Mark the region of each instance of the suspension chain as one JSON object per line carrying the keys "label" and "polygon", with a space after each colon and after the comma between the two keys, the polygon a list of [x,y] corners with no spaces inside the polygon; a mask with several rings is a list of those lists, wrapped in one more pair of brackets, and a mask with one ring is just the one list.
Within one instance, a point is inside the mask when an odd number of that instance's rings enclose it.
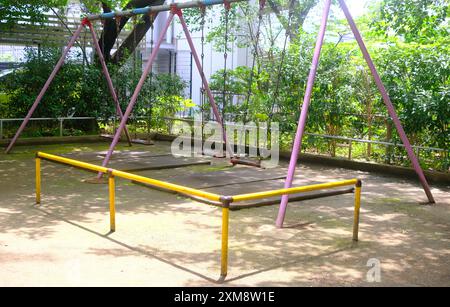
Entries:
{"label": "suspension chain", "polygon": [[272,97],[273,102],[271,108],[269,116],[270,123],[272,119],[274,114],[275,108],[277,105],[277,99],[279,92],[281,77],[281,71],[284,63],[286,52],[287,42],[289,37],[291,33],[291,26],[293,13],[293,9],[291,9],[291,6],[294,5],[294,1],[292,0],[290,2],[289,14],[288,19],[288,27],[285,32],[285,36],[283,48],[280,61],[277,72],[277,77],[275,89],[273,99]]}
{"label": "suspension chain", "polygon": [[253,81],[255,73],[254,72],[254,68],[256,64],[256,59],[258,55],[259,37],[260,39],[261,28],[263,17],[263,12],[265,7],[266,1],[267,0],[260,0],[259,2],[258,23],[257,27],[257,31],[255,35],[255,40],[253,54],[252,65],[250,73],[247,96],[244,109],[245,111],[243,118],[243,122],[245,125],[248,112],[248,108],[250,101],[252,90]]}
{"label": "suspension chain", "polygon": [[[201,13],[201,73],[204,74],[204,61],[205,53],[204,55],[205,35],[206,9],[205,5],[200,7]],[[204,152],[204,143],[203,139],[204,135],[204,110],[205,90],[202,82],[201,93],[201,99],[200,103],[201,113],[201,124],[202,146],[202,155]]]}
{"label": "suspension chain", "polygon": [[[115,19],[116,31],[117,38],[116,36],[116,53],[118,56],[118,51],[120,47],[119,40],[120,27],[121,17],[116,15]],[[115,88],[116,86],[116,95],[119,102],[120,103],[120,92],[118,76],[119,74],[118,67],[117,65],[117,69],[115,73],[115,77],[116,83]],[[116,113],[114,119],[114,133],[115,133],[117,128],[116,125],[117,119],[119,116],[119,111],[118,107],[121,105],[119,104],[119,105],[116,109]]]}
{"label": "suspension chain", "polygon": [[[152,95],[153,89],[152,91],[153,71],[153,64],[150,68],[149,85],[150,91],[149,95],[148,112],[148,121],[147,128],[148,136],[150,133],[150,127],[152,115],[152,110],[153,104],[152,99],[153,99]],[[150,22],[151,26],[150,27],[151,34],[150,39],[150,54],[154,53],[153,52],[154,46],[154,22],[156,18],[156,16],[153,12],[149,14]]]}
{"label": "suspension chain", "polygon": [[222,105],[222,125],[224,125],[226,120],[225,119],[226,98],[226,94],[227,86],[226,87],[227,79],[227,59],[228,55],[227,50],[228,52],[229,20],[229,15],[231,7],[231,5],[228,1],[224,0],[225,14],[225,27],[224,48],[224,62],[223,83],[222,100],[223,98]]}

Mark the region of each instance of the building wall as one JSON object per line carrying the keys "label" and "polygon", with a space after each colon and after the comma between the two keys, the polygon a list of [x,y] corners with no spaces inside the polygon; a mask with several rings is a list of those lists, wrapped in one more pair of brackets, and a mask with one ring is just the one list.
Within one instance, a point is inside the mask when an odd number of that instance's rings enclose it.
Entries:
{"label": "building wall", "polygon": [[[223,52],[216,52],[211,44],[205,44],[204,49],[204,72],[207,79],[209,80],[214,73],[224,68],[224,56]],[[234,69],[239,66],[246,66],[251,65],[247,48],[244,49],[233,46],[228,53],[227,62],[227,69]],[[193,102],[200,105],[202,82],[201,78],[195,63],[193,63],[192,72],[192,98]],[[183,36],[176,40],[177,57],[185,57],[185,53],[189,53],[190,49],[186,39]],[[201,33],[192,33],[193,41],[199,57],[201,54]],[[176,27],[181,31],[181,26],[177,25]]]}

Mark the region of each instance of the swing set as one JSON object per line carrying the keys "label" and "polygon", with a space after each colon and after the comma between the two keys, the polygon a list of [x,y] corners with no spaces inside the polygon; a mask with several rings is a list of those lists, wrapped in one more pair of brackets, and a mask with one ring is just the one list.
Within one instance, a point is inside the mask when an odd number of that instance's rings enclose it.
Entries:
{"label": "swing set", "polygon": [[[346,193],[355,193],[355,205],[354,240],[357,241],[357,221],[359,221],[359,212],[361,189],[361,181],[357,179],[304,187],[292,187],[299,154],[301,150],[305,126],[325,34],[332,0],[325,0],[321,24],[317,39],[313,58],[301,111],[284,189],[232,196],[217,195],[148,178],[108,168],[108,164],[123,132],[126,136],[129,143],[131,140],[126,125],[136,103],[140,92],[149,74],[167,31],[176,15],[180,22],[191,51],[193,59],[201,77],[204,91],[208,98],[216,121],[220,124],[223,131],[223,141],[233,164],[242,164],[256,166],[249,162],[233,156],[233,150],[226,140],[223,117],[220,112],[203,70],[204,52],[204,41],[205,7],[215,5],[224,5],[225,10],[226,32],[228,32],[228,15],[232,4],[243,0],[202,0],[189,2],[140,8],[127,11],[120,11],[88,16],[82,20],[80,25],[70,40],[61,57],[6,150],[7,154],[11,150],[64,61],[70,49],[74,44],[84,27],[88,27],[92,35],[93,42],[114,103],[120,119],[120,123],[101,166],[86,163],[43,153],[38,153],[36,157],[36,202],[40,204],[40,163],[41,159],[47,160],[97,172],[100,179],[105,172],[109,178],[110,198],[111,230],[115,231],[114,212],[114,177],[119,177],[143,183],[153,187],[160,188],[187,196],[193,196],[208,204],[223,207],[221,275],[224,279],[227,273],[228,241],[228,215],[233,203],[252,200],[259,200],[275,196],[282,196],[276,223],[276,227],[283,228],[288,203],[300,200],[296,197],[290,199],[289,195],[302,192],[313,191],[352,185],[357,188],[334,194],[324,193],[322,197]],[[93,21],[147,14],[154,17],[157,12],[169,11],[169,15],[152,50],[151,54],[125,111],[122,111],[92,24]],[[435,202],[427,181],[401,124],[393,105],[371,58],[360,33],[352,17],[344,0],[338,0],[358,44],[374,78],[377,86],[382,95],[384,102],[407,151],[409,157],[430,203]],[[202,39],[202,47],[201,56],[199,58],[183,15],[183,10],[188,8],[200,8],[202,15],[201,23]],[[257,40],[259,41],[261,21],[265,5],[265,0],[260,0],[257,31],[254,35],[255,45],[252,69],[249,83],[253,78],[253,70],[258,52]],[[224,74],[223,103],[225,103],[227,70],[225,65]],[[250,86],[245,103],[249,104],[251,92]],[[227,55],[225,47],[224,59],[226,64]],[[279,80],[275,92],[279,92]],[[282,62],[285,52],[283,49]],[[258,202],[255,206],[262,205]]]}

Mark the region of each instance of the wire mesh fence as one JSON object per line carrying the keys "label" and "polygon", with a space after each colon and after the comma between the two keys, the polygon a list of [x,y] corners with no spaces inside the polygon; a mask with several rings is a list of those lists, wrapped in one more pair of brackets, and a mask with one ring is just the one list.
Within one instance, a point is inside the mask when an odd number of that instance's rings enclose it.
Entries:
{"label": "wire mesh fence", "polygon": [[[307,132],[303,141],[303,152],[308,153],[328,156],[356,161],[363,161],[409,167],[410,163],[404,145],[394,139],[388,140],[381,140],[335,135],[329,135],[321,133]],[[105,119],[90,117],[62,117],[60,118],[32,118],[22,137],[78,136],[83,135],[114,134],[120,122],[116,116]],[[131,116],[128,122],[128,127],[131,137],[149,139],[156,133],[169,134],[173,135],[179,133],[179,129],[173,129],[177,122],[183,122],[193,127],[194,117],[166,117],[161,121],[162,125],[156,127],[152,126],[151,118],[144,116]],[[424,169],[446,172],[450,172],[450,158],[448,149],[413,145],[415,153]],[[0,119],[0,140],[12,138],[23,119],[18,118]],[[292,143],[293,133],[284,132],[280,133],[280,150],[289,151]],[[212,118],[204,118],[202,123],[197,123],[202,127]],[[205,141],[210,135],[202,132],[201,136]],[[227,114],[226,119],[235,118],[235,114]],[[226,120],[225,125],[232,122]]]}

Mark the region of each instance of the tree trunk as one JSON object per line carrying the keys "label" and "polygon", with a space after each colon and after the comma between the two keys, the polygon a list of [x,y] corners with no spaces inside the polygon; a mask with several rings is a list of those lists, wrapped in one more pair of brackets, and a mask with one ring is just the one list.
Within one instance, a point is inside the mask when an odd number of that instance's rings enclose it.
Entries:
{"label": "tree trunk", "polygon": [[[140,21],[118,49],[115,54],[111,57],[111,51],[113,48],[120,32],[129,20],[129,17],[122,17],[119,19],[106,19],[104,23],[104,28],[99,40],[99,44],[107,63],[112,62],[118,64],[123,62],[126,58],[128,56],[132,54],[137,46],[151,26],[151,21],[148,15],[146,15],[141,17]],[[164,3],[164,0],[131,0],[122,10],[128,10],[134,8],[140,8],[148,6],[160,5]],[[102,3],[103,12],[105,13],[113,11],[104,3]]]}
{"label": "tree trunk", "polygon": [[[285,7],[276,0],[268,0],[269,5],[272,10],[281,24],[288,33],[291,42],[296,40],[303,26],[305,20],[310,10],[320,1],[316,0],[291,0],[287,3],[287,7]],[[285,17],[282,12],[288,9],[288,16],[291,16],[290,19]]]}
{"label": "tree trunk", "polygon": [[114,53],[111,59],[111,62],[118,64],[122,62],[128,56],[134,53],[136,48],[144,37],[152,25],[154,18],[150,18],[147,14],[146,16],[141,17],[140,22],[137,23],[131,32],[120,46],[118,50]]}

